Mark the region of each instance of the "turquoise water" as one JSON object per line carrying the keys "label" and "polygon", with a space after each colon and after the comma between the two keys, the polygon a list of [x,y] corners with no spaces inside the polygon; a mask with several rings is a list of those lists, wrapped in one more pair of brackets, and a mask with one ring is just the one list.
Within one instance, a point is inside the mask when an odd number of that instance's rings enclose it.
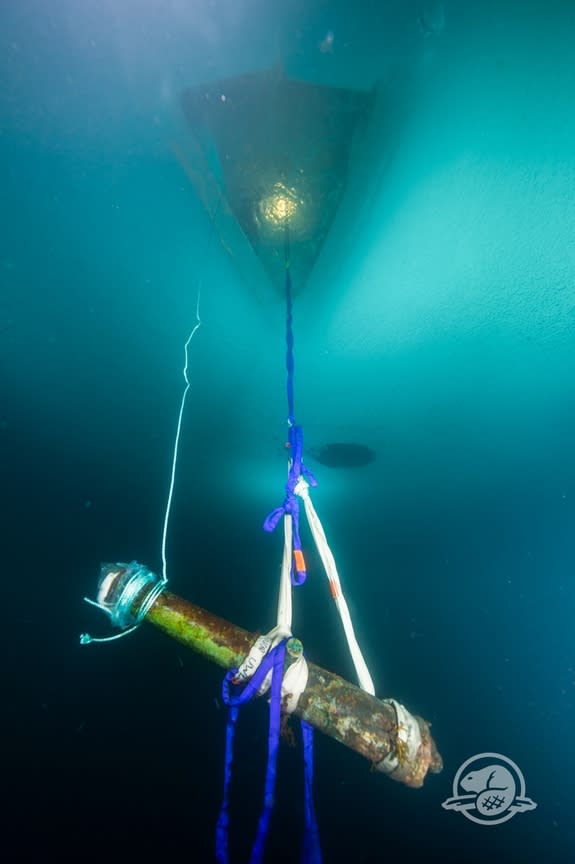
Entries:
{"label": "turquoise water", "polygon": [[[575,519],[574,401],[575,249],[575,6],[569,2],[279,2],[20,2],[1,5],[0,461],[8,655],[4,696],[10,817],[21,860],[57,854],[112,860],[148,851],[210,862],[221,791],[225,719],[219,694],[221,674],[148,629],[110,646],[79,648],[80,631],[104,632],[106,623],[81,602],[94,594],[100,561],[139,559],[157,570],[175,427],[182,389],[183,345],[194,322],[198,291],[202,324],[190,350],[190,378],[168,547],[172,590],[253,631],[273,626],[282,539],[261,532],[264,516],[282,501],[285,470],[284,306],[247,247],[227,249],[178,156],[190,144],[179,101],[183,89],[283,64],[286,75],[314,83],[376,92],[374,112],[352,158],[344,200],[307,284],[295,288],[296,413],[311,452],[333,442],[357,442],[376,452],[376,460],[356,469],[325,467],[309,459],[320,484],[313,497],[333,549],[378,695],[395,697],[430,721],[446,767],[419,791],[402,789],[329,740],[317,740],[316,801],[325,861],[381,862],[398,853],[415,860],[567,861],[575,850],[571,816],[575,695],[573,542]],[[519,764],[537,808],[499,826],[479,826],[441,808],[460,763],[485,751],[502,753]],[[319,562],[309,551],[310,579],[297,595],[294,628],[313,660],[353,678]],[[265,711],[253,705],[241,726],[232,823],[238,860],[246,860],[262,791]],[[301,754],[284,747],[269,861],[297,861],[301,828]]]}

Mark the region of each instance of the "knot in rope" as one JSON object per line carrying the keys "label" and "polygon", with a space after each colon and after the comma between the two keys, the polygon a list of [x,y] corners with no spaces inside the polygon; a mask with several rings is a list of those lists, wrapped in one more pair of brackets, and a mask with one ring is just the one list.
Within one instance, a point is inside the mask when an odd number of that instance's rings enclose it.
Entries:
{"label": "knot in rope", "polygon": [[300,585],[306,580],[306,573],[299,531],[299,515],[298,486],[303,480],[307,485],[316,486],[317,482],[311,471],[304,465],[302,456],[303,450],[303,428],[290,423],[288,442],[292,454],[289,465],[288,478],[285,487],[286,494],[282,505],[274,509],[267,517],[262,528],[269,533],[273,531],[283,516],[290,516],[292,521],[292,529],[294,561],[291,568],[291,580],[293,585]]}

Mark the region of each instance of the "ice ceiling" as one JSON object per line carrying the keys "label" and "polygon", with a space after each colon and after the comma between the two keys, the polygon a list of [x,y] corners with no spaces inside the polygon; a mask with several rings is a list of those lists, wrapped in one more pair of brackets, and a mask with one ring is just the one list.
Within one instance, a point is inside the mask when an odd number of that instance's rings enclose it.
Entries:
{"label": "ice ceiling", "polygon": [[[323,207],[314,213],[312,243],[302,223],[299,291],[295,305],[297,413],[311,448],[355,440],[377,453],[377,459],[345,481],[379,489],[384,511],[426,509],[441,496],[489,496],[496,476],[510,488],[533,470],[545,469],[561,486],[573,481],[575,276],[575,217],[573,13],[570,4],[498,4],[413,3],[256,4],[198,2],[193,15],[180,4],[138,10],[136,28],[131,4],[95,6],[90,19],[71,2],[50,29],[25,18],[2,61],[8,68],[2,96],[10,134],[3,137],[7,175],[3,191],[9,210],[4,240],[5,316],[14,322],[3,359],[16,395],[35,393],[34,426],[62,441],[63,425],[54,420],[89,393],[70,428],[70,445],[105,453],[110,424],[97,424],[112,402],[118,411],[147,411],[140,425],[169,440],[183,345],[200,283],[204,329],[195,346],[196,373],[188,429],[206,464],[212,458],[209,488],[239,489],[265,509],[276,494],[285,419],[283,311],[277,283],[284,250],[265,233],[299,205],[289,158],[270,165],[268,156],[303,126],[311,141],[329,142],[329,149],[302,148],[306,181],[316,177],[308,161],[319,161]],[[53,388],[39,388],[29,345],[42,345],[42,374]],[[270,70],[282,59],[286,85],[257,70]],[[333,111],[313,108],[319,94],[331,94]],[[261,91],[252,114],[242,102],[243,93]],[[186,128],[173,130],[185,91]],[[174,142],[193,186],[186,182],[169,146]],[[70,366],[70,354],[84,357],[81,373]],[[33,260],[43,268],[41,278],[29,269]],[[217,116],[205,114],[206,93]],[[110,453],[122,445],[115,437],[108,444]],[[109,345],[125,353],[113,359]]]}
{"label": "ice ceiling", "polygon": [[[363,183],[352,183],[340,199],[338,213],[323,243],[311,246],[307,283],[297,300],[296,319],[299,406],[311,446],[320,447],[332,441],[359,441],[379,454],[364,482],[378,485],[391,502],[429,506],[438,496],[488,495],[496,477],[521,482],[526,464],[542,466],[555,459],[567,440],[566,404],[574,393],[570,375],[575,314],[575,260],[570,239],[575,229],[575,175],[569,142],[575,133],[568,95],[575,79],[567,42],[551,18],[545,25],[525,17],[511,28],[491,27],[498,14],[494,6],[486,17],[460,14],[439,34],[425,32],[411,69],[387,76],[369,119],[368,142],[357,150],[350,171],[364,172]],[[270,380],[258,372],[259,409],[241,422],[270,422],[283,408],[272,392],[282,375],[279,357]],[[259,336],[244,348],[253,361],[281,352],[281,314],[263,335],[247,313]],[[250,241],[266,246],[260,223],[246,215],[254,201],[251,192],[230,207]],[[248,155],[246,173],[220,162],[221,182],[233,189],[257,185]],[[259,251],[269,273],[283,253]],[[292,106],[279,125],[283,135],[298,112]],[[266,135],[254,137],[258,147],[273,139],[265,118]],[[230,158],[233,164],[233,136],[222,118],[221,127],[228,134]],[[258,454],[246,471],[253,480]],[[209,98],[227,94],[219,84]],[[244,125],[240,125],[239,150],[244,146]],[[548,441],[562,442],[551,453]],[[226,117],[225,101],[217,106]]]}

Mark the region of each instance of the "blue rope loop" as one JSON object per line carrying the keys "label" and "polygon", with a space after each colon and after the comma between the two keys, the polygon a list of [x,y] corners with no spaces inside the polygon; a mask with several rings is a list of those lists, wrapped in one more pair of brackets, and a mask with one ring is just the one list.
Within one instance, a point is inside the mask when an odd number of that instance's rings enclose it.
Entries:
{"label": "blue rope loop", "polygon": [[[234,737],[240,706],[253,699],[271,669],[270,719],[268,741],[268,749],[263,808],[258,823],[256,836],[252,849],[249,864],[262,864],[275,800],[275,788],[277,773],[277,759],[281,730],[282,689],[287,639],[284,639],[265,656],[253,677],[245,684],[239,695],[232,695],[232,687],[236,685],[238,669],[232,669],[226,675],[222,684],[222,697],[229,710],[226,734],[226,743],[223,798],[216,828],[216,859],[219,864],[229,864],[229,813]],[[300,864],[321,864],[322,860],[318,829],[312,793],[313,781],[313,727],[301,719],[304,761],[305,832]]]}
{"label": "blue rope loop", "polygon": [[237,697],[231,694],[231,688],[235,683],[238,671],[234,669],[227,672],[222,685],[222,699],[230,707],[226,735],[226,746],[223,799],[216,827],[216,858],[219,864],[229,864],[229,807],[234,735],[240,706],[255,696],[271,669],[270,722],[268,740],[268,750],[263,808],[259,819],[256,837],[250,858],[250,864],[261,864],[273,808],[277,768],[277,758],[281,727],[282,687],[287,639],[284,639],[265,656],[253,677],[247,683]]}
{"label": "blue rope loop", "polygon": [[[288,479],[285,485],[286,494],[282,505],[274,509],[267,517],[262,527],[268,533],[273,531],[282,517],[289,514],[292,519],[292,545],[294,553],[302,550],[299,528],[299,501],[294,489],[302,475],[309,485],[316,486],[317,482],[311,471],[303,463],[303,428],[295,425],[290,427],[288,435],[288,441],[291,453],[290,467],[288,474]],[[298,566],[298,562],[303,559],[296,555],[292,558],[291,579],[293,585],[302,585],[306,578],[306,571]]]}

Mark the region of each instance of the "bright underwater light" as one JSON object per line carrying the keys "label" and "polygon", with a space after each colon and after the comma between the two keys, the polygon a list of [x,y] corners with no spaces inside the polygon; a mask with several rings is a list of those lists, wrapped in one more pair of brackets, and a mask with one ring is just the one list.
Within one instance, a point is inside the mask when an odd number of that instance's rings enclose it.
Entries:
{"label": "bright underwater light", "polygon": [[[375,100],[375,93],[328,86],[286,77],[279,67],[201,84],[182,93],[182,105],[190,130],[187,171],[211,219],[216,208],[219,218],[216,227],[224,247],[237,262],[247,261],[245,242],[249,244],[275,286],[284,291],[286,231],[289,236],[290,262],[294,292],[301,290],[307,281],[330,229],[343,196],[350,164],[354,157],[356,135],[362,135]],[[221,211],[213,202],[223,201]]]}
{"label": "bright underwater light", "polygon": [[298,197],[296,190],[280,181],[274,184],[270,193],[263,196],[258,203],[259,212],[269,230],[282,229],[292,225],[301,213],[304,203],[302,199]]}

